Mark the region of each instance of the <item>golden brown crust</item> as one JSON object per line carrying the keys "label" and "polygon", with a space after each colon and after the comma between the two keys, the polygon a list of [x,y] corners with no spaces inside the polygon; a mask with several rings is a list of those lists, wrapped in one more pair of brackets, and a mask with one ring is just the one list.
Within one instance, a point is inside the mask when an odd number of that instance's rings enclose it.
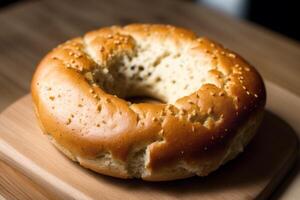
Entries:
{"label": "golden brown crust", "polygon": [[[262,111],[266,100],[265,88],[262,80],[257,71],[239,56],[218,44],[206,38],[199,38],[193,33],[187,30],[167,25],[156,25],[134,24],[123,27],[109,27],[88,33],[82,38],[76,38],[61,45],[48,54],[40,63],[33,77],[31,89],[37,115],[45,133],[52,136],[56,144],[68,151],[70,155],[84,166],[101,173],[123,178],[134,177],[140,177],[147,180],[167,180],[187,177],[195,174],[200,175],[205,175],[222,164],[222,161],[234,138],[241,133],[240,129],[248,123],[251,118]],[[179,98],[174,103],[158,104],[142,103],[129,105],[127,101],[111,94],[106,90],[111,89],[110,93],[114,93],[113,86],[102,86],[95,78],[95,70],[100,70],[104,75],[109,74],[105,66],[113,65],[122,56],[133,57],[138,53],[137,47],[141,41],[146,39],[158,44],[170,41],[175,49],[186,48],[185,54],[209,60],[209,65],[214,67],[208,71],[209,82],[201,84],[199,79],[199,88],[189,95]],[[173,167],[179,163],[184,163],[181,172],[173,171],[173,175],[159,175],[166,168]],[[140,151],[142,159],[142,166],[136,166],[132,158]],[[200,172],[205,163],[210,163],[208,168]],[[106,160],[102,159],[104,155],[110,155]],[[95,161],[99,158],[98,170]],[[254,135],[255,129],[247,134]],[[123,96],[124,90],[117,95]],[[260,124],[258,119],[255,124]]]}

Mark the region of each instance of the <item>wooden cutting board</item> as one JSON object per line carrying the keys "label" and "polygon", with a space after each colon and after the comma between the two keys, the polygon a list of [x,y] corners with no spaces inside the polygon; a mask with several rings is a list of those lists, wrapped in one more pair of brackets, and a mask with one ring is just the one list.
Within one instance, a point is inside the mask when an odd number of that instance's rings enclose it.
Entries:
{"label": "wooden cutting board", "polygon": [[[68,159],[53,147],[47,139],[41,132],[38,126],[33,112],[31,98],[28,94],[9,107],[0,115],[0,158],[24,174],[45,189],[49,199],[129,199],[134,200],[163,199],[167,200],[180,199],[229,200],[252,199],[262,199],[267,197],[291,167],[298,154],[298,139],[290,125],[271,111],[282,113],[287,112],[288,106],[277,106],[289,99],[293,102],[299,102],[291,95],[280,96],[281,89],[268,82],[268,109],[259,132],[243,153],[236,159],[230,162],[212,174],[205,178],[195,177],[183,180],[157,183],[146,182],[139,180],[122,180],[97,174],[83,168]],[[289,109],[295,114],[300,112],[297,106]],[[279,107],[285,111],[278,109]]]}

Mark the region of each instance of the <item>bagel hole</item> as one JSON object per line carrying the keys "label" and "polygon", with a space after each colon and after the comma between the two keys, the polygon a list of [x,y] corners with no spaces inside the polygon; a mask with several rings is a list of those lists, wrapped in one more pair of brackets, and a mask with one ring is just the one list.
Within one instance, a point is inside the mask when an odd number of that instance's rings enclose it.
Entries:
{"label": "bagel hole", "polygon": [[157,104],[166,103],[166,102],[160,99],[154,97],[146,96],[134,96],[126,98],[125,99],[125,100],[130,102],[133,103],[148,103]]}
{"label": "bagel hole", "polygon": [[107,74],[102,72],[102,66],[94,70],[92,80],[96,82],[101,89],[110,94],[117,95],[118,97],[134,103],[167,103],[174,104],[178,98],[190,95],[205,83],[215,84],[215,80],[209,77],[208,72],[212,69],[211,60],[210,58],[199,53],[195,54],[195,52],[189,50],[192,44],[188,43],[178,49],[179,43],[174,43],[168,40],[164,43],[155,43],[151,40],[140,40],[135,37],[137,43],[135,53],[131,54],[125,51],[120,53],[111,60],[105,67],[109,69]]}

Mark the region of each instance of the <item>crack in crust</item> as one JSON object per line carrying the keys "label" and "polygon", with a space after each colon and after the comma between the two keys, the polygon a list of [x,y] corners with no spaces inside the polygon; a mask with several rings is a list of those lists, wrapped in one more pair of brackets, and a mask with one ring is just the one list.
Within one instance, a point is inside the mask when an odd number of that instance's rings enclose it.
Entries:
{"label": "crack in crust", "polygon": [[[132,177],[140,177],[146,180],[167,180],[187,177],[195,174],[203,176],[216,169],[227,160],[233,158],[245,146],[255,133],[255,129],[244,131],[245,127],[259,125],[265,101],[265,89],[261,78],[254,68],[235,53],[206,38],[198,38],[194,33],[177,27],[161,25],[142,25],[134,24],[123,27],[113,26],[90,32],[83,37],[73,39],[59,46],[47,55],[39,65],[32,82],[32,93],[38,115],[45,131],[52,137],[59,149],[82,165],[100,173],[123,178]],[[123,99],[134,96],[151,96],[167,103],[155,104],[145,103],[133,104]]]}

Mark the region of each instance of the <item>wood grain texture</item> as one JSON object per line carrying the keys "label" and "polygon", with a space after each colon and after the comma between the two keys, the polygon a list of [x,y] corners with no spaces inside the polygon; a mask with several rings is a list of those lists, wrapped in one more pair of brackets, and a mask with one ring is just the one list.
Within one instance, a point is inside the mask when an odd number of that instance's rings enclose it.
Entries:
{"label": "wood grain texture", "polygon": [[[255,25],[236,20],[206,8],[194,5],[190,2],[178,2],[170,0],[139,0],[125,1],[121,0],[99,1],[95,0],[85,1],[64,1],[54,0],[52,1],[39,1],[31,3],[20,3],[0,11],[0,110],[4,109],[15,100],[28,92],[32,74],[36,65],[44,54],[48,52],[53,47],[71,37],[80,35],[89,30],[106,25],[117,24],[125,24],[133,22],[148,22],[169,23],[193,29],[200,34],[213,38],[238,52],[258,68],[264,78],[279,85],[284,89],[274,97],[281,96],[283,92],[292,91],[296,96],[300,94],[300,64],[300,51],[299,44]],[[2,181],[0,186],[14,194],[19,193],[28,193],[29,198],[37,199],[36,193],[32,191],[43,194],[42,189],[32,183],[30,179],[16,172],[15,177],[9,167],[1,161],[0,170],[0,175],[19,187],[10,187],[8,182]],[[300,178],[289,189],[289,197],[300,198],[297,188],[300,183]],[[291,120],[290,114],[281,109],[280,113],[287,121]],[[33,185],[32,190],[22,187],[23,180],[28,185]],[[293,119],[292,126],[299,123],[299,119]],[[299,101],[295,101],[292,105],[299,105]]]}
{"label": "wood grain texture", "polygon": [[[44,189],[53,199],[134,199],[143,199],[147,200],[158,199],[174,200],[179,198],[195,200],[200,198],[206,200],[216,200],[263,199],[267,197],[285,174],[297,156],[297,152],[298,144],[295,133],[291,127],[275,115],[270,112],[266,113],[263,123],[257,135],[247,148],[245,152],[236,159],[209,176],[204,178],[196,177],[178,181],[155,183],[151,183],[139,180],[123,180],[96,174],[79,166],[79,165],[71,161],[55,149],[41,132],[36,122],[32,107],[31,97],[27,96],[11,106],[0,115],[0,129],[4,132],[0,139],[0,158],[25,174]],[[276,91],[268,91],[272,93],[276,93]]]}

